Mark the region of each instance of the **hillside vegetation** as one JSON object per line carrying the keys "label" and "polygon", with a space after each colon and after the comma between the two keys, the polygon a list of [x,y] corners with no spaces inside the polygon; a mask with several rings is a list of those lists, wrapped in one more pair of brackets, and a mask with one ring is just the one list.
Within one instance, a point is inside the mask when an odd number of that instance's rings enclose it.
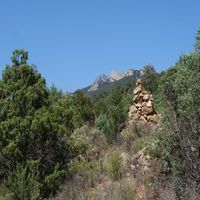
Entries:
{"label": "hillside vegetation", "polygon": [[128,113],[133,103],[134,96],[133,91],[135,87],[136,79],[117,85],[108,90],[89,96],[79,90],[71,94],[58,90],[55,86],[48,88],[44,79],[34,66],[28,64],[28,53],[24,50],[15,50],[11,58],[13,64],[5,66],[0,83],[0,200],[37,200],[41,199],[62,200],[179,200],[195,200],[200,199],[200,86],[200,28],[197,33],[194,51],[186,55],[182,55],[175,65],[164,72],[158,74],[152,66],[145,66],[142,78],[143,87],[153,95],[155,109],[159,116],[159,120],[153,123],[136,120],[129,124]]}

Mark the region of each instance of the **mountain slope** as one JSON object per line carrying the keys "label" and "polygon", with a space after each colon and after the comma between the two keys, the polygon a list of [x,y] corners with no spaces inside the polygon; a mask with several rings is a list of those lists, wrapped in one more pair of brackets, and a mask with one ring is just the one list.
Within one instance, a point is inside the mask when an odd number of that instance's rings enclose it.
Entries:
{"label": "mountain slope", "polygon": [[82,89],[83,93],[87,93],[92,95],[97,94],[111,90],[117,87],[120,87],[130,83],[137,78],[141,77],[143,74],[143,70],[136,70],[130,69],[126,71],[122,73],[121,73],[114,71],[112,71],[110,76],[104,75],[106,74],[101,75],[96,79],[94,83],[87,87]]}

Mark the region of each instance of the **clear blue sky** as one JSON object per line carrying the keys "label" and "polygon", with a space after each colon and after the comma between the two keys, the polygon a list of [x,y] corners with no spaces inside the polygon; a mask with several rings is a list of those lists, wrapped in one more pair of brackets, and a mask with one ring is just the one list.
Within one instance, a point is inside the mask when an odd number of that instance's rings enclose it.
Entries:
{"label": "clear blue sky", "polygon": [[39,72],[46,78],[49,87],[53,82],[57,87],[66,91],[70,91],[87,86],[99,75],[103,73],[109,74],[112,69],[123,71],[129,68],[140,69],[146,64],[152,63],[158,71],[162,71],[173,65],[178,59],[180,54],[187,53],[193,49],[194,39],[194,35],[200,23],[200,0],[93,0],[0,0],[0,71],[4,70],[5,64],[10,64],[10,57],[13,50],[17,48],[23,48],[29,51],[30,64],[36,64]]}

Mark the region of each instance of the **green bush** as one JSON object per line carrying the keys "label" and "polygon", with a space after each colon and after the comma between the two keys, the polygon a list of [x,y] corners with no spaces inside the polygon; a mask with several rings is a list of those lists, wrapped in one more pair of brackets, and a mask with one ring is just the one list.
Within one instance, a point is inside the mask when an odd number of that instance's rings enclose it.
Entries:
{"label": "green bush", "polygon": [[116,182],[112,183],[110,187],[105,191],[106,194],[104,199],[107,200],[136,200],[137,198],[135,193],[133,189],[133,187],[129,182],[129,181],[125,179],[126,180],[121,180],[120,182]]}
{"label": "green bush", "polygon": [[120,179],[122,175],[120,167],[121,167],[121,155],[119,151],[114,151],[112,152],[105,157],[104,164],[104,168],[109,177],[113,180],[118,180]]}
{"label": "green bush", "polygon": [[95,121],[95,125],[99,130],[103,132],[106,138],[108,143],[112,143],[115,138],[116,134],[115,132],[116,130],[113,120],[108,118],[106,114],[101,114]]}
{"label": "green bush", "polygon": [[[9,197],[9,199],[13,200],[20,199],[26,199],[35,200],[39,199],[40,195],[40,191],[41,185],[38,180],[38,161],[30,161],[24,166],[22,166],[18,165],[15,171],[10,174],[4,184],[8,190],[10,194]],[[6,198],[7,195],[3,196]]]}
{"label": "green bush", "polygon": [[153,65],[147,65],[145,66],[144,67],[144,74],[142,78],[142,80],[144,87],[147,91],[149,91],[154,94],[155,93],[156,93],[158,86],[159,75],[156,71]]}
{"label": "green bush", "polygon": [[[12,58],[13,64],[6,67],[2,74],[2,78],[0,81],[0,106],[1,104],[0,114],[0,184],[6,183],[8,193],[12,193],[12,198],[17,199],[30,199],[45,198],[55,193],[63,178],[64,172],[63,170],[67,170],[67,165],[70,159],[77,153],[70,142],[70,134],[74,127],[71,128],[71,116],[74,116],[70,109],[63,113],[66,103],[62,103],[52,102],[53,97],[49,93],[49,91],[46,86],[45,79],[37,72],[35,68],[27,63],[28,59],[28,53],[23,50],[15,50]],[[37,161],[37,172],[33,171],[33,164]],[[54,90],[54,98],[58,100],[56,92]]]}
{"label": "green bush", "polygon": [[175,182],[175,186],[178,196],[181,196],[182,191],[189,183],[196,183],[197,191],[199,187],[200,175],[200,162],[199,158],[200,156],[199,152],[200,140],[200,91],[200,53],[195,52],[188,55],[182,56],[175,66],[167,71],[162,78],[160,87],[161,95],[161,100],[163,104],[163,116],[162,137],[160,138],[161,156],[166,168],[170,167],[173,173]]}

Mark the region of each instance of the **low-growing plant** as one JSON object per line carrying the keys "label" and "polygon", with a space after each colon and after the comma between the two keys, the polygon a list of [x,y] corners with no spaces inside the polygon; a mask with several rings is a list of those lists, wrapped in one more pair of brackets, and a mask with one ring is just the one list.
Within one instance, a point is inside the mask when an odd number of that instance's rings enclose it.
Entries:
{"label": "low-growing plant", "polygon": [[104,195],[99,194],[99,195],[101,198],[99,199],[106,200],[137,200],[137,197],[135,192],[134,189],[133,185],[126,179],[118,182],[112,182],[111,185],[110,185],[105,188]]}
{"label": "low-growing plant", "polygon": [[105,157],[104,164],[104,168],[107,174],[111,179],[115,181],[115,180],[119,180],[121,177],[122,176],[120,168],[121,164],[121,156],[119,151],[114,151],[112,152]]}
{"label": "low-growing plant", "polygon": [[24,166],[18,165],[16,171],[10,174],[5,182],[5,188],[6,186],[8,193],[2,198],[10,200],[21,199],[26,199],[35,200],[39,199],[40,195],[40,190],[41,184],[38,182],[37,177],[37,166],[38,162],[36,161],[30,161]]}
{"label": "low-growing plant", "polygon": [[134,141],[133,142],[131,146],[131,151],[133,151],[135,153],[139,151],[145,147],[149,144],[149,142],[143,138],[139,138]]}
{"label": "low-growing plant", "polygon": [[87,160],[84,159],[82,160],[77,159],[77,160],[72,161],[69,165],[69,169],[68,169],[70,174],[72,174],[72,175],[77,173],[78,172],[90,169],[92,168],[92,164]]}

